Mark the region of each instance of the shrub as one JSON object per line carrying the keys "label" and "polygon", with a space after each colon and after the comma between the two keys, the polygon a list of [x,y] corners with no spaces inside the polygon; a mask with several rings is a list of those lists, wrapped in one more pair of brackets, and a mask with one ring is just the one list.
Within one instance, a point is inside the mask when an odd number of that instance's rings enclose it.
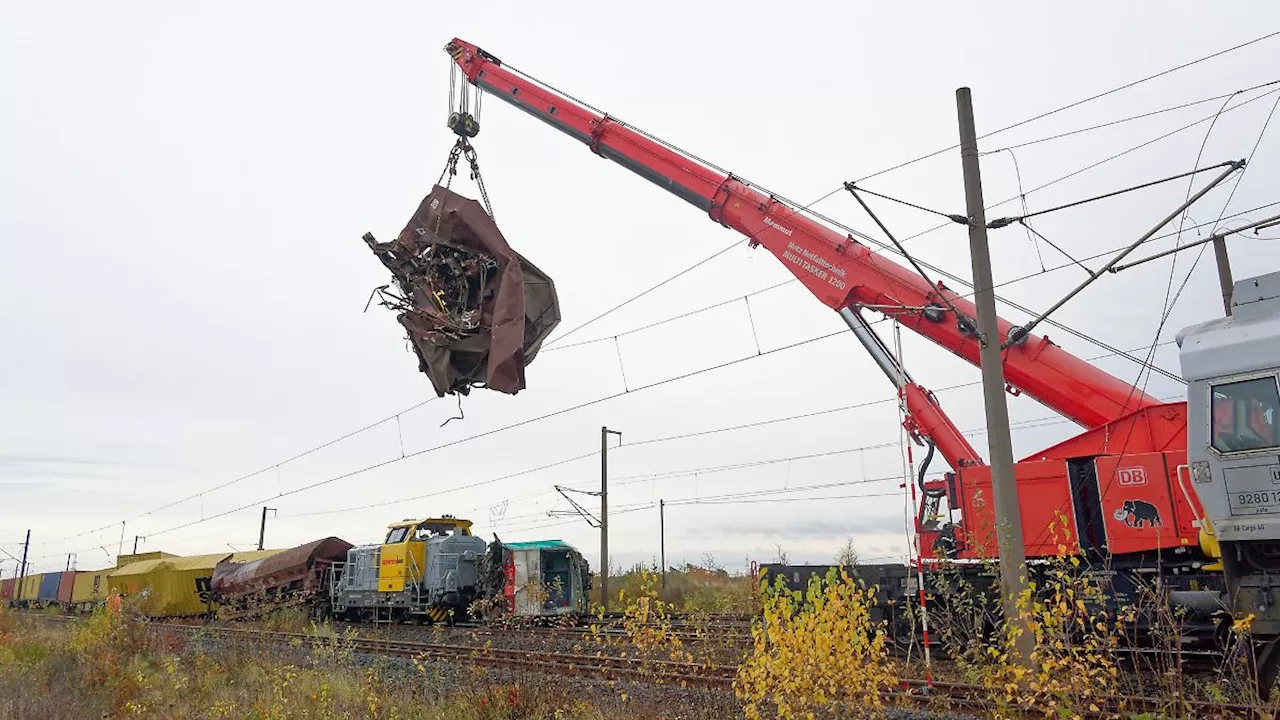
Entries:
{"label": "shrub", "polygon": [[897,682],[897,664],[890,658],[884,628],[871,618],[877,590],[851,578],[844,568],[831,569],[825,578],[813,577],[804,593],[787,590],[782,578],[776,578],[772,587],[762,582],[761,595],[764,615],[752,630],[753,650],[740,669],[733,686],[748,719],[771,715],[781,718],[812,717],[814,712],[831,712],[849,702],[870,710],[883,707],[883,694]]}

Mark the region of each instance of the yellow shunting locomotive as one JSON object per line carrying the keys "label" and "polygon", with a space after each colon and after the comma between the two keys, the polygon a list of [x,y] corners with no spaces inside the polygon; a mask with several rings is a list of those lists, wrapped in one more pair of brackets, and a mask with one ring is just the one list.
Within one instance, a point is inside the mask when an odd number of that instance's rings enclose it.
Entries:
{"label": "yellow shunting locomotive", "polygon": [[486,550],[486,542],[471,533],[471,521],[448,516],[418,520],[409,519],[389,525],[383,544],[352,547],[348,552],[347,562],[336,567],[332,577],[331,601],[333,613],[351,620],[395,621],[436,621],[464,617],[478,590],[479,564]]}

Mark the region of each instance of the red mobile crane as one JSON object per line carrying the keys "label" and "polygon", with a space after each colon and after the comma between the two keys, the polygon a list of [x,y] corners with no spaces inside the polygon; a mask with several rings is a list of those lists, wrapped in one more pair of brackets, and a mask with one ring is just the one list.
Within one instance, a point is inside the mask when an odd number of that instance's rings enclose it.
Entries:
{"label": "red mobile crane", "polygon": [[[943,411],[933,394],[916,383],[861,315],[862,307],[876,310],[977,366],[980,352],[974,304],[939,283],[935,287],[917,274],[872,252],[866,245],[815,220],[789,204],[730,174],[723,173],[612,117],[596,113],[543,84],[505,66],[497,58],[470,43],[455,38],[445,48],[469,82],[587,145],[595,154],[615,162],[671,192],[775,255],[820,302],[837,311],[897,388],[908,410],[907,428],[916,440],[937,449],[953,470],[942,479],[925,482],[923,467],[919,476],[924,495],[917,520],[922,550],[936,557],[971,559],[993,556],[996,546],[990,469]],[[1004,353],[1004,374],[1011,391],[1027,394],[1087,429],[1077,436],[1025,458],[1015,465],[1028,558],[1050,556],[1064,543],[1071,552],[1107,556],[1143,565],[1158,561],[1163,568],[1200,568],[1216,546],[1201,532],[1201,503],[1186,483],[1186,402],[1164,403],[1062,349],[1046,337],[1029,334],[1001,318],[999,340],[1015,339]],[[467,113],[454,113],[449,123],[460,137],[473,137],[479,128]],[[1034,530],[1053,525],[1060,513],[1070,518],[1065,535]]]}

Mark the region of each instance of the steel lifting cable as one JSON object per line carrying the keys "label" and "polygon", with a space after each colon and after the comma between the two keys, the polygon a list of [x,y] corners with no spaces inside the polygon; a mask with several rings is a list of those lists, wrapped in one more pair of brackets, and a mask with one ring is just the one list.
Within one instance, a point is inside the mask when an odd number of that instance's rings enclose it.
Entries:
{"label": "steel lifting cable", "polygon": [[[483,205],[490,218],[494,217],[492,206],[478,163],[478,157],[474,147],[459,127],[453,127],[454,132],[458,134],[458,139],[450,150],[444,167],[436,183],[449,190],[453,177],[457,175],[457,166],[460,158],[465,158],[470,170],[470,179],[475,182],[480,193]],[[476,89],[475,112],[471,114],[470,83],[464,82],[461,86],[460,95],[456,92],[458,69],[456,64],[451,62],[449,80],[449,113],[451,128],[453,124],[452,118],[456,115],[469,119],[478,128],[482,107],[483,91]]]}
{"label": "steel lifting cable", "polygon": [[474,146],[464,137],[459,137],[449,154],[444,168],[436,184],[442,184],[446,189],[450,188],[452,179],[457,173],[458,160],[461,156],[466,159],[470,169],[470,177],[476,184],[479,190],[483,204],[490,217],[494,217],[490,199],[478,164],[478,157]]}

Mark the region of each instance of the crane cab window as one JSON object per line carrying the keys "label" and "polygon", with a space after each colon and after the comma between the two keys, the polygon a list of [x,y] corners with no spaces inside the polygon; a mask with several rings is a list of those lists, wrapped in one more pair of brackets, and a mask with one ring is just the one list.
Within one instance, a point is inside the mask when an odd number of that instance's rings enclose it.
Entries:
{"label": "crane cab window", "polygon": [[1217,384],[1212,387],[1212,447],[1221,453],[1232,453],[1278,447],[1276,425],[1280,420],[1276,413],[1280,408],[1280,396],[1274,375],[1229,383]]}

